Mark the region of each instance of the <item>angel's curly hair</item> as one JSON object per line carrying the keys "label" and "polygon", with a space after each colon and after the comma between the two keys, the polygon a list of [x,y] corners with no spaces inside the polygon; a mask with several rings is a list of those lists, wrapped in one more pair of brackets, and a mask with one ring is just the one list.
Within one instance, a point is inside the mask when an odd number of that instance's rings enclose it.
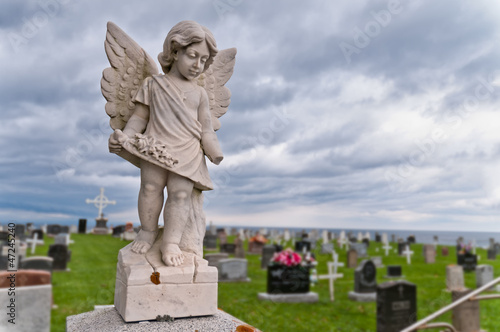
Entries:
{"label": "angel's curly hair", "polygon": [[174,26],[168,33],[163,45],[163,52],[159,52],[158,59],[164,73],[167,74],[170,70],[174,61],[174,54],[176,54],[178,50],[186,47],[194,43],[205,41],[208,47],[210,55],[205,64],[203,72],[208,69],[211,64],[218,51],[215,39],[210,30],[194,21],[181,21]]}

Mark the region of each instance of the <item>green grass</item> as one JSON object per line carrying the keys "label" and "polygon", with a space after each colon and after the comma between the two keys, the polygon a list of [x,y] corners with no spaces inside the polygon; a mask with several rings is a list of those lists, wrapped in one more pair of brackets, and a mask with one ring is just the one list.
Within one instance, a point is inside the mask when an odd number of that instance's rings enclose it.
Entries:
{"label": "green grass", "polygon": [[[319,294],[319,302],[314,304],[294,304],[266,302],[257,300],[257,293],[266,291],[266,271],[260,269],[260,256],[247,254],[249,283],[219,283],[218,307],[253,326],[265,331],[343,331],[356,332],[376,330],[376,303],[364,303],[354,302],[348,299],[348,292],[353,290],[354,269],[339,268],[339,272],[344,274],[344,278],[335,281],[335,302],[330,302],[329,297],[328,280],[322,280],[310,289]],[[65,331],[65,322],[66,316],[92,311],[95,305],[113,304],[116,267],[118,251],[128,243],[107,235],[89,235],[72,234],[71,238],[76,242],[69,247],[72,251],[72,258],[68,266],[71,272],[53,272],[53,290],[54,302],[59,308],[52,310],[52,332]],[[447,265],[456,263],[455,249],[451,246],[449,257],[441,257],[439,248],[435,264],[425,264],[420,243],[412,246],[413,254],[411,266],[406,264],[406,258],[392,253],[387,258],[380,244],[372,242],[367,252],[372,256],[382,256],[384,265],[402,264],[405,279],[417,285],[417,296],[418,320],[451,303],[451,294],[445,291],[445,273]],[[499,323],[500,301],[488,300],[481,302],[481,327],[489,331],[497,331]],[[489,264],[494,266],[495,277],[500,275],[500,262],[486,260],[486,251],[478,248],[477,252],[481,257],[479,264]],[[316,251],[319,274],[327,274],[326,262],[332,259],[330,255],[321,255]],[[44,246],[37,247],[36,255],[47,255],[48,247],[54,240],[46,237]],[[465,273],[465,283],[468,288],[475,288],[475,273]],[[377,269],[377,283],[385,282],[386,267]],[[440,317],[437,321],[451,322],[451,313]],[[346,252],[338,249],[340,261],[346,261]]]}

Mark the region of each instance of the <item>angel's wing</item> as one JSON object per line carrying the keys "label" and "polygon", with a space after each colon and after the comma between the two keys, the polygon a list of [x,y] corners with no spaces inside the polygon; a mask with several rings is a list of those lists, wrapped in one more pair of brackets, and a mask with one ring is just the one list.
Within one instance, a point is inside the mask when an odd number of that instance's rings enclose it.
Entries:
{"label": "angel's wing", "polygon": [[210,109],[212,116],[212,124],[214,130],[218,130],[221,125],[218,119],[227,112],[230,101],[231,94],[229,89],[224,86],[233,74],[233,69],[235,64],[236,48],[230,48],[218,52],[213,63],[199,80],[199,84],[204,87],[207,92],[209,100]]}
{"label": "angel's wing", "polygon": [[133,113],[135,106],[132,100],[140,86],[142,82],[146,77],[158,74],[158,69],[154,61],[139,45],[114,23],[108,21],[105,45],[105,50],[111,66],[105,69],[101,81],[101,91],[107,102],[105,106],[106,113],[110,116],[110,125],[112,129],[123,129]]}

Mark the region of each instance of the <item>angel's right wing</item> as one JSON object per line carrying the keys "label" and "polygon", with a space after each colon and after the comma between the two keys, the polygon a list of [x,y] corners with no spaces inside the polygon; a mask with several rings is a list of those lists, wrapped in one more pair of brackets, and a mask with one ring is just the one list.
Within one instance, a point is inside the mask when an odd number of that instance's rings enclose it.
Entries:
{"label": "angel's right wing", "polygon": [[101,81],[101,91],[107,102],[105,106],[106,113],[110,116],[110,125],[113,130],[118,129],[123,129],[134,111],[136,105],[131,101],[140,87],[142,82],[146,77],[158,74],[158,68],[152,58],[130,37],[114,23],[108,21],[105,45],[105,50],[111,66],[105,69]]}

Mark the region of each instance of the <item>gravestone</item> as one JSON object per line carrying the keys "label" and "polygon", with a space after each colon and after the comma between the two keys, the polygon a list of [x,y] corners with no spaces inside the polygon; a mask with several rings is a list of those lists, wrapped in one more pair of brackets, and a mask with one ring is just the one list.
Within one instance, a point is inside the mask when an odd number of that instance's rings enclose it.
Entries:
{"label": "gravestone", "polygon": [[[18,287],[34,286],[51,284],[51,276],[50,272],[37,270],[29,270],[18,270],[15,274],[15,286]],[[11,282],[10,277],[13,272],[7,271],[0,271],[0,288],[11,288]]]}
{"label": "gravestone", "polygon": [[464,284],[464,277],[463,270],[462,266],[458,265],[448,265],[446,268],[446,282],[447,290],[451,291],[456,290],[463,290],[465,289]]}
{"label": "gravestone", "polygon": [[375,234],[375,242],[376,242],[380,243],[382,240],[382,239],[381,235],[377,232]]}
{"label": "gravestone", "polygon": [[263,247],[261,262],[261,269],[266,269],[274,255],[277,251],[275,245],[267,245]]}
{"label": "gravestone", "polygon": [[112,236],[115,237],[119,237],[124,233],[126,229],[126,225],[120,225],[115,227],[114,227],[112,232]]}
{"label": "gravestone", "polygon": [[[482,331],[480,327],[480,301],[467,301],[452,309],[452,324],[456,329],[457,331],[464,332],[471,332]],[[456,290],[452,291],[452,301],[455,301],[466,295],[473,291],[469,289],[464,289],[462,290]]]}
{"label": "gravestone", "polygon": [[347,258],[346,267],[349,268],[356,268],[357,266],[358,255],[356,250],[352,249],[350,249],[347,253]]}
{"label": "gravestone", "polygon": [[36,229],[38,230],[33,230],[32,233],[31,238],[34,238],[35,234],[37,234],[37,239],[39,240],[43,240],[44,238],[44,232],[40,229]]}
{"label": "gravestone", "polygon": [[355,249],[358,255],[358,258],[362,258],[367,256],[367,248],[365,243],[350,243],[350,249]]}
{"label": "gravestone", "polygon": [[15,229],[15,236],[16,240],[19,240],[24,241],[26,238],[26,229],[25,225],[21,224],[16,224]]}
{"label": "gravestone", "polygon": [[53,270],[60,270],[64,271],[67,270],[67,263],[70,259],[71,253],[67,246],[60,244],[52,244],[49,248],[48,256],[53,258]]}
{"label": "gravestone", "polygon": [[[479,288],[485,285],[490,282],[494,279],[493,267],[494,266],[482,264],[484,265],[477,265],[476,268],[476,288]],[[494,287],[493,286],[490,290],[494,289]]]}
{"label": "gravestone", "polygon": [[362,241],[363,245],[364,243],[367,249],[368,248],[370,243],[370,240],[368,238],[364,238]]}
{"label": "gravestone", "polygon": [[403,252],[406,248],[406,246],[409,246],[409,243],[405,242],[398,242],[398,254],[399,256],[403,256]]}
{"label": "gravestone", "polygon": [[371,260],[363,260],[360,265],[356,268],[355,272],[354,281],[354,292],[349,292],[348,297],[352,300],[362,302],[366,302],[375,301],[376,297],[377,284],[376,279],[376,274],[377,270],[374,264]]}
{"label": "gravestone", "polygon": [[436,254],[434,245],[425,245],[423,246],[424,250],[424,259],[427,264],[435,263],[435,258]]}
{"label": "gravestone", "polygon": [[386,278],[401,278],[403,277],[402,272],[402,267],[399,265],[388,265],[387,268],[387,273]]}
{"label": "gravestone", "polygon": [[407,240],[408,244],[414,244],[416,243],[416,239],[414,235],[411,235],[407,237]]}
{"label": "gravestone", "polygon": [[382,257],[378,256],[374,256],[370,258],[374,264],[375,264],[376,268],[380,268],[384,266],[382,261]]}
{"label": "gravestone", "polygon": [[79,219],[78,229],[78,233],[81,234],[86,234],[87,230],[87,219]]}
{"label": "gravestone", "polygon": [[9,235],[10,233],[6,231],[0,231],[0,242],[7,242],[8,240]]}
{"label": "gravestone", "polygon": [[490,260],[496,260],[496,256],[497,254],[495,249],[488,249],[487,252],[487,259]]}
{"label": "gravestone", "polygon": [[235,258],[245,258],[244,242],[243,241],[240,237],[241,236],[237,236],[235,239],[235,253],[234,251]]}
{"label": "gravestone", "polygon": [[24,258],[20,263],[20,269],[35,270],[41,270],[46,271],[52,273],[53,267],[53,258],[49,257],[41,256],[31,256],[33,257]]}
{"label": "gravestone", "polygon": [[310,241],[306,241],[302,240],[304,241],[299,241],[295,242],[295,251],[300,253],[304,251],[304,247],[307,252],[311,251],[311,243]]}
{"label": "gravestone", "polygon": [[251,280],[247,276],[247,271],[248,261],[245,259],[237,259],[234,258],[230,259],[221,259],[218,263],[218,282],[247,282]]}
{"label": "gravestone", "polygon": [[50,236],[54,236],[58,234],[63,232],[62,228],[60,225],[54,224],[52,224],[47,226],[47,235]]}
{"label": "gravestone", "polygon": [[391,234],[391,242],[394,243],[396,242],[396,235],[395,234]]}
{"label": "gravestone", "polygon": [[236,245],[235,244],[225,243],[220,246],[220,252],[224,253],[233,254],[234,254],[236,249]]}
{"label": "gravestone", "polygon": [[213,253],[211,254],[206,254],[204,255],[204,259],[208,261],[208,265],[217,267],[220,260],[229,258],[229,255],[226,253]]}
{"label": "gravestone", "polygon": [[265,244],[261,242],[254,241],[250,241],[249,244],[249,248],[248,252],[252,254],[262,254],[262,251]]}
{"label": "gravestone", "polygon": [[[15,299],[16,315],[15,326],[8,322],[7,318],[0,320],[0,331],[23,331],[50,332],[51,305],[52,301],[52,286],[50,283],[50,273],[43,271],[35,271],[27,270],[25,271],[18,271],[16,275]],[[5,304],[9,303],[13,293],[9,290],[10,281],[7,276],[3,277],[2,273],[10,274],[10,272],[0,272],[0,279],[9,281],[9,285],[4,288],[0,288],[0,302]],[[30,287],[25,287],[27,283]]]}
{"label": "gravestone", "polygon": [[217,236],[219,243],[219,245],[223,245],[223,244],[227,243],[227,234],[225,230],[226,229],[218,229],[217,232]]}
{"label": "gravestone", "polygon": [[377,301],[377,332],[398,332],[411,325],[417,321],[417,298],[416,285],[402,280],[400,281],[391,281],[378,285],[377,290],[376,303]]}
{"label": "gravestone", "polygon": [[64,233],[60,233],[56,235],[54,239],[54,244],[60,244],[68,246],[69,244],[69,234]]}
{"label": "gravestone", "polygon": [[69,229],[69,233],[71,234],[75,234],[78,233],[78,227],[75,225],[70,225]]}
{"label": "gravestone", "polygon": [[449,248],[447,247],[442,247],[441,250],[441,255],[445,257],[448,256],[449,256]]}
{"label": "gravestone", "polygon": [[62,225],[61,228],[61,232],[64,233],[68,234],[70,233],[70,229],[69,226],[65,225]]}
{"label": "gravestone", "polygon": [[207,233],[204,238],[203,243],[204,246],[206,250],[217,250],[217,237],[218,236]]}
{"label": "gravestone", "polygon": [[457,255],[457,264],[462,266],[465,272],[466,271],[474,271],[477,265],[477,255],[475,255],[469,252],[467,252],[467,253],[459,255]]}
{"label": "gravestone", "polygon": [[331,254],[334,250],[334,248],[333,243],[323,243],[321,246],[321,254]]}

